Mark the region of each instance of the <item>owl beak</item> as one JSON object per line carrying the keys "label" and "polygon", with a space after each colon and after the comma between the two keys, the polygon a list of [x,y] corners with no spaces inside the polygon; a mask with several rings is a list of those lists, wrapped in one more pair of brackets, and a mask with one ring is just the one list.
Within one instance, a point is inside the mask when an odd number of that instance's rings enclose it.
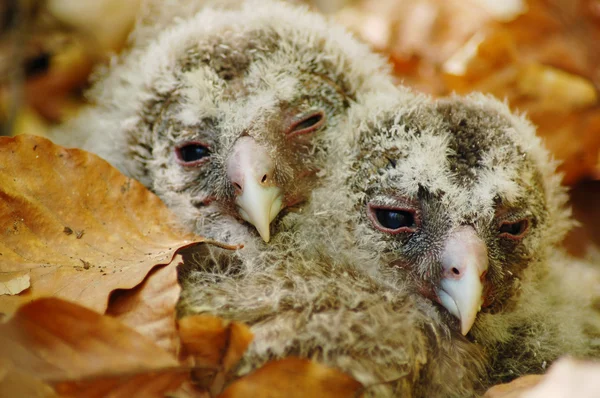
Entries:
{"label": "owl beak", "polygon": [[454,231],[447,240],[441,257],[442,277],[439,287],[436,291],[441,304],[453,315],[459,319],[461,327],[461,334],[466,335],[472,327],[484,301],[483,294],[484,288],[483,284],[488,267],[488,256],[486,244],[477,235],[475,230],[469,226],[463,226]]}
{"label": "owl beak", "polygon": [[227,161],[227,174],[230,181],[234,186],[236,191],[236,197],[235,201],[241,218],[255,226],[262,239],[267,243],[270,239],[270,224],[283,208],[283,198],[282,189],[274,184],[273,178],[274,168],[274,163],[266,148],[258,143],[252,137],[244,136],[237,140]]}

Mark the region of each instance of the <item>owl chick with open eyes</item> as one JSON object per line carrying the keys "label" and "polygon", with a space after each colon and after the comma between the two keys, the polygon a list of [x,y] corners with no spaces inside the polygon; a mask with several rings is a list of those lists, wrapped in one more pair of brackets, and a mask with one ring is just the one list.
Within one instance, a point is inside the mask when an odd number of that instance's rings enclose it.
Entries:
{"label": "owl chick with open eyes", "polygon": [[[386,91],[394,88],[384,60],[353,39],[346,31],[305,8],[271,0],[227,1],[225,5],[212,2],[181,0],[168,2],[163,7],[181,6],[186,10],[200,9],[198,13],[171,18],[178,13],[169,9],[162,25],[156,19],[157,28],[143,24],[133,35],[133,47],[97,81],[91,93],[93,105],[56,135],[59,142],[84,148],[99,154],[129,176],[141,181],[175,211],[189,228],[204,236],[229,243],[243,243],[267,241],[282,226],[271,224],[281,212],[299,210],[325,171],[321,168],[329,148],[343,132],[339,127],[349,108],[371,90]],[[160,1],[153,13],[160,15]]]}
{"label": "owl chick with open eyes", "polygon": [[243,373],[273,358],[294,355],[309,357],[347,371],[365,385],[368,396],[476,397],[492,384],[528,373],[540,373],[559,355],[598,356],[599,320],[590,303],[599,286],[597,275],[565,257],[557,247],[571,223],[566,205],[567,197],[547,153],[529,122],[512,114],[504,104],[484,96],[454,97],[436,102],[417,96],[410,102],[403,96],[375,95],[366,106],[353,109],[350,130],[330,164],[324,187],[315,190],[296,234],[284,236],[290,249],[282,259],[277,252],[265,251],[260,259],[232,265],[216,254],[191,274],[196,288],[187,290],[180,305],[184,312],[206,312],[251,324],[256,337],[238,372]]}

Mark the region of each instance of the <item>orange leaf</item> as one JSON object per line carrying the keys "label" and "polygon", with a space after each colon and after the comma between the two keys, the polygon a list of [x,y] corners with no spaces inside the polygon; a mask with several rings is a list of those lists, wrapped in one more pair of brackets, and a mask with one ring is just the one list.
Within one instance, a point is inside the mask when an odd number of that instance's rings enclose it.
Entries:
{"label": "orange leaf", "polygon": [[116,289],[127,289],[137,286],[156,265],[169,264],[178,249],[202,241],[200,237],[182,232],[175,227],[177,221],[161,200],[137,182],[124,176],[102,159],[82,150],[62,148],[43,138],[30,136],[0,137],[0,226],[0,276],[15,273],[28,272],[32,285],[23,296],[0,295],[0,312],[11,313],[24,296],[28,298],[44,295],[64,298],[100,312],[105,311],[110,293]]}
{"label": "orange leaf", "polygon": [[36,379],[31,375],[16,370],[6,361],[0,361],[0,397],[17,397],[40,398],[56,398],[57,396],[52,388],[46,384]]}
{"label": "orange leaf", "polygon": [[128,328],[116,320],[96,313],[83,307],[55,298],[43,298],[23,306],[5,323],[0,325],[0,358],[6,358],[12,362],[17,369],[34,374],[42,380],[78,379],[95,376],[99,374],[108,375],[160,370],[177,366],[178,362],[175,357],[161,350],[151,341]]}
{"label": "orange leaf", "polygon": [[287,358],[269,363],[253,373],[234,382],[218,398],[254,397],[273,398],[296,398],[306,397],[337,398],[350,397],[355,398],[361,396],[362,385],[351,377],[339,371],[311,361],[306,359],[292,358]]}
{"label": "orange leaf", "polygon": [[[205,369],[194,371],[193,376],[197,384],[207,389],[214,395],[218,394],[227,380],[227,374],[240,360],[253,338],[252,334],[246,325],[235,322],[227,322],[219,318],[203,315],[183,317],[178,323],[180,336],[183,348],[183,355],[189,355],[194,359],[195,365]],[[216,367],[216,370],[209,370]]]}
{"label": "orange leaf", "polygon": [[177,268],[175,261],[167,266],[154,268],[148,275],[142,284],[133,289],[124,291],[118,291],[112,296],[106,313],[150,339],[167,352],[177,355],[179,350],[179,342],[176,328],[175,309],[181,289],[177,280]]}
{"label": "orange leaf", "polygon": [[34,375],[37,379],[53,386],[62,397],[103,397],[107,396],[128,398],[132,396],[162,397],[169,391],[177,390],[184,381],[189,378],[189,367],[181,367],[174,356],[162,350],[151,341],[123,325],[118,321],[108,316],[103,316],[85,308],[56,298],[43,298],[21,307],[8,322],[0,325],[0,360],[11,363],[18,372],[28,375]]}
{"label": "orange leaf", "polygon": [[494,386],[485,393],[484,398],[517,398],[521,396],[523,392],[527,391],[531,388],[539,383],[543,377],[542,375],[528,375],[516,379],[509,383],[501,384]]}

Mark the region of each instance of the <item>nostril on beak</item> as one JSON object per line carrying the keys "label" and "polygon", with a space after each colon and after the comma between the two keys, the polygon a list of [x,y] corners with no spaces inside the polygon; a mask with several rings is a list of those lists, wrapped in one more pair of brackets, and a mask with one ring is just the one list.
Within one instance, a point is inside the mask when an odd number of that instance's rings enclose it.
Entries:
{"label": "nostril on beak", "polygon": [[266,183],[268,178],[268,175],[266,174],[264,174],[261,180],[261,183]]}
{"label": "nostril on beak", "polygon": [[465,267],[461,265],[450,265],[446,267],[445,268],[443,272],[443,278],[445,278],[451,280],[461,280],[465,275]]}
{"label": "nostril on beak", "polygon": [[235,187],[239,194],[240,193],[243,191],[242,187],[239,183],[235,182],[233,182],[234,187]]}

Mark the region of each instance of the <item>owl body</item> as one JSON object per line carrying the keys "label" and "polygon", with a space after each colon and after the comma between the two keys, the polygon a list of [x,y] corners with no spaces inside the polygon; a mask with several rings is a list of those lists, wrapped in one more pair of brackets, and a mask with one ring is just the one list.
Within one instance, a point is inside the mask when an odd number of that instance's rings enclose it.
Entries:
{"label": "owl body", "polygon": [[[289,215],[296,229],[281,233],[257,256],[224,261],[219,256],[201,255],[188,262],[197,264],[181,302],[182,313],[206,312],[251,324],[255,339],[237,372],[244,374],[271,359],[294,355],[311,358],[347,372],[364,384],[366,396],[464,397],[478,396],[495,383],[507,381],[524,374],[541,373],[559,356],[598,357],[598,315],[591,304],[598,293],[598,276],[592,267],[573,261],[559,249],[559,243],[571,224],[566,194],[555,172],[555,166],[528,121],[511,113],[505,104],[479,94],[436,101],[423,96],[376,94],[365,105],[352,109],[347,135],[339,142],[338,151],[330,152],[327,175],[301,215]],[[458,280],[460,291],[471,289],[477,293],[464,300],[451,286]],[[478,279],[464,282],[454,272],[467,275],[475,268]],[[469,306],[473,307],[473,319],[465,321]]]}

